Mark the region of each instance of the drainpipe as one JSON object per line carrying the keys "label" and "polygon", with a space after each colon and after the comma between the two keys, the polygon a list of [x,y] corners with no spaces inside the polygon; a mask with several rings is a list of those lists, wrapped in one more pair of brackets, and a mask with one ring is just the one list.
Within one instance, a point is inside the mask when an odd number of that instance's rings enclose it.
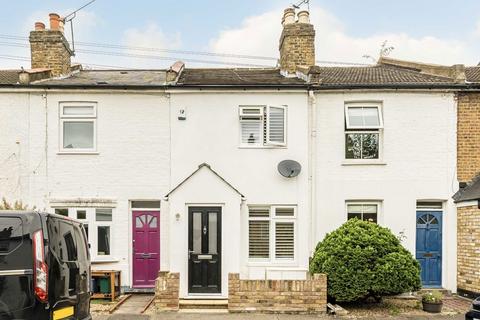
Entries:
{"label": "drainpipe", "polygon": [[309,128],[308,137],[308,175],[309,191],[308,189],[309,203],[310,228],[309,237],[309,254],[312,255],[316,245],[316,212],[316,142],[317,127],[316,120],[317,111],[316,104],[316,98],[313,90],[309,89],[308,92],[308,130]]}

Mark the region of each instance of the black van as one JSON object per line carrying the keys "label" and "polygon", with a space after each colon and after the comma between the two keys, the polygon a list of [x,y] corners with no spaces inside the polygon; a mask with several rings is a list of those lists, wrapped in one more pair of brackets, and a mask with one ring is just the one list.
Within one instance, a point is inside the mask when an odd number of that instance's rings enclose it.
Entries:
{"label": "black van", "polygon": [[480,297],[479,297],[473,301],[472,304],[471,310],[469,310],[465,316],[465,319],[467,320],[471,320],[480,319]]}
{"label": "black van", "polygon": [[58,215],[33,212],[9,211],[0,211],[0,320],[13,319],[91,319],[90,312],[90,261],[87,238],[82,224],[71,219]]}

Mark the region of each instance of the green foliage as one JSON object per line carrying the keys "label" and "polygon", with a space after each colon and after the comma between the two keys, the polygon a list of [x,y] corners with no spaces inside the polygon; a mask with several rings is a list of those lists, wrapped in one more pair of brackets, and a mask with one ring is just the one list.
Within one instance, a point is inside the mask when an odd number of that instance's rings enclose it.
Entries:
{"label": "green foliage", "polygon": [[424,302],[431,303],[441,303],[443,300],[443,295],[441,292],[437,291],[426,292],[422,297],[422,301]]}
{"label": "green foliage", "polygon": [[[16,201],[12,204],[8,202],[5,198],[1,198],[3,199],[0,202],[0,210],[11,210],[22,211],[29,210],[29,209],[28,205],[23,204],[23,202],[21,201]],[[35,210],[35,207],[33,207],[32,210]]]}
{"label": "green foliage", "polygon": [[328,277],[328,296],[340,302],[355,301],[372,297],[378,297],[398,294],[419,289],[421,285],[419,264],[413,257],[402,245],[399,239],[388,229],[371,222],[362,221],[357,219],[351,219],[339,228],[326,236],[324,240],[317,245],[314,255],[310,263],[310,273],[326,273]]}

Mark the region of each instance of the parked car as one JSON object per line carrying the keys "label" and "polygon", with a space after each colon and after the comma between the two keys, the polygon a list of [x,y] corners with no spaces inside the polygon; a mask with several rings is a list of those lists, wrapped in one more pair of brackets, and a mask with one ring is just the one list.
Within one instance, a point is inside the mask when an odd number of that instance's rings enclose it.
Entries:
{"label": "parked car", "polygon": [[74,220],[59,215],[34,212],[10,211],[0,211],[0,320],[15,319],[79,319],[84,320],[91,319],[90,310],[90,284],[91,278],[90,259],[86,234],[82,224]]}
{"label": "parked car", "polygon": [[472,309],[466,313],[465,318],[467,320],[471,320],[480,319],[480,297],[479,297],[473,301],[472,304]]}

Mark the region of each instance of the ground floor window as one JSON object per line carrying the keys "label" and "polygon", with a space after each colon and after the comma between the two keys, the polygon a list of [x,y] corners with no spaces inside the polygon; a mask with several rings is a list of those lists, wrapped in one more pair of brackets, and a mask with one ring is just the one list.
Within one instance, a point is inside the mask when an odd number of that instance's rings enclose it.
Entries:
{"label": "ground floor window", "polygon": [[376,202],[358,202],[349,201],[346,203],[347,213],[347,220],[357,218],[361,220],[368,221],[376,223],[378,222],[378,218],[380,203]]}
{"label": "ground floor window", "polygon": [[100,260],[111,257],[113,251],[111,239],[112,234],[113,210],[112,208],[56,208],[54,213],[76,219],[82,222],[90,245],[90,253],[93,261]]}
{"label": "ground floor window", "polygon": [[248,231],[248,243],[249,259],[252,261],[270,261],[274,262],[287,261],[293,261],[295,258],[295,236],[296,214],[296,207],[292,206],[249,206]]}

